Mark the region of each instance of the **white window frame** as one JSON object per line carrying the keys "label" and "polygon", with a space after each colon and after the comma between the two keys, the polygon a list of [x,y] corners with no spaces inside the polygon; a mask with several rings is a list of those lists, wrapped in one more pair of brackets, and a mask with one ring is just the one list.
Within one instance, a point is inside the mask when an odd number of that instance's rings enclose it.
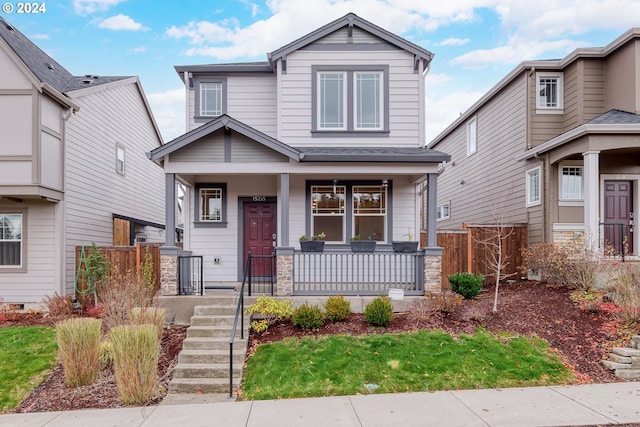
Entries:
{"label": "white window frame", "polygon": [[[563,113],[563,100],[564,96],[563,81],[563,73],[559,72],[538,72],[536,75],[536,85],[535,89],[536,93],[536,112],[539,114],[559,114]],[[543,98],[541,96],[541,86],[540,88],[541,81],[548,79],[556,79],[556,89],[557,105],[548,106],[546,103],[542,103]]]}
{"label": "white window frame", "polygon": [[[542,197],[542,170],[541,166],[537,166],[526,171],[525,175],[526,187],[526,207],[531,207],[541,205]],[[532,199],[533,194],[532,193],[531,182],[532,174],[537,172],[537,199]]]}
{"label": "white window frame", "polygon": [[117,173],[124,176],[126,168],[126,151],[124,146],[116,142],[116,162],[115,169]]}
{"label": "white window frame", "polygon": [[338,207],[336,212],[328,211],[324,211],[315,204],[316,202],[313,195],[317,193],[324,193],[324,191],[320,191],[320,189],[330,188],[330,185],[325,185],[319,184],[317,185],[312,185],[310,189],[311,193],[311,235],[319,234],[328,231],[326,230],[317,230],[314,228],[315,222],[314,218],[324,216],[335,218],[336,217],[341,217],[342,229],[342,239],[338,240],[326,241],[332,243],[345,243],[346,224],[347,206],[347,185],[333,185],[333,194],[337,194],[342,195],[341,202]]}
{"label": "white window frame", "polygon": [[[559,206],[584,206],[584,166],[583,162],[579,161],[565,161],[559,164],[558,171],[558,200]],[[564,172],[565,168],[574,168],[581,169],[582,184],[581,182],[582,198],[574,198],[566,197],[563,191],[563,186]]]}
{"label": "white window frame", "polygon": [[[383,185],[355,184],[351,186],[351,192],[352,204],[351,208],[352,222],[352,235],[356,235],[355,229],[357,217],[381,217],[383,226],[382,230],[385,239],[380,240],[374,239],[384,244],[388,239],[387,223],[388,213],[388,199],[387,188]],[[379,192],[381,195],[381,202],[377,212],[366,208],[361,211],[357,205],[356,190],[370,189],[373,192]],[[369,236],[361,235],[360,237],[364,240],[369,238]]]}
{"label": "white window frame", "polygon": [[450,219],[450,212],[451,210],[450,205],[450,201],[447,201],[438,205],[437,204],[436,213],[436,221],[441,221],[445,220]]}
{"label": "white window frame", "polygon": [[466,131],[467,153],[467,157],[477,152],[477,117],[473,116],[466,124]]}
{"label": "white window frame", "polygon": [[[381,71],[354,71],[354,83],[353,98],[354,96],[353,106],[354,110],[353,115],[353,124],[354,130],[361,131],[379,131],[384,129],[384,107],[385,103],[384,94],[384,73]],[[361,96],[360,86],[358,84],[358,78],[362,75],[375,75],[378,77],[377,88],[377,109],[378,107],[377,116],[377,126],[365,126],[359,125],[360,121],[359,116],[360,116],[359,103],[358,101]]]}
{"label": "white window frame", "polygon": [[[347,112],[348,112],[347,101],[348,86],[347,81],[347,73],[343,71],[318,71],[317,76],[318,97],[317,104],[317,119],[318,129],[323,131],[332,130],[343,131],[347,130],[348,121]],[[323,107],[327,104],[323,104],[324,97],[322,91],[322,77],[330,75],[337,76],[341,76],[342,88],[342,95],[340,100],[342,104],[340,108],[342,113],[342,126],[323,126],[322,115]]]}

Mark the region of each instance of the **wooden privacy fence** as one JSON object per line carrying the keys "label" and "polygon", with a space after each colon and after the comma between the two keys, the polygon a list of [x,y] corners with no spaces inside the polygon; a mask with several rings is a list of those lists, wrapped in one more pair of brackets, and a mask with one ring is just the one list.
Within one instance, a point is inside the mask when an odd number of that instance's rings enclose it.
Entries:
{"label": "wooden privacy fence", "polygon": [[[442,260],[442,289],[450,289],[447,277],[458,272],[467,272],[484,275],[486,279],[485,283],[495,283],[495,271],[491,267],[491,253],[492,247],[491,242],[497,242],[497,227],[493,225],[466,225],[465,230],[455,230],[439,231],[437,235],[437,244],[444,249]],[[502,252],[507,266],[502,270],[502,274],[510,279],[518,279],[518,269],[522,264],[522,257],[521,250],[526,246],[527,230],[526,225],[520,224],[509,224],[502,227],[503,243]]]}
{"label": "wooden privacy fence", "polygon": [[[151,255],[153,263],[153,276],[155,279],[155,285],[158,289],[160,281],[160,251],[159,249],[162,244],[154,243],[139,243],[134,246],[124,246],[98,247],[111,265],[111,275],[120,274],[125,274],[129,272],[139,273],[141,267],[144,263],[146,250],[148,250]],[[75,255],[75,273],[78,269],[82,246],[76,246]],[[88,244],[84,246],[86,256],[88,257],[92,245]]]}

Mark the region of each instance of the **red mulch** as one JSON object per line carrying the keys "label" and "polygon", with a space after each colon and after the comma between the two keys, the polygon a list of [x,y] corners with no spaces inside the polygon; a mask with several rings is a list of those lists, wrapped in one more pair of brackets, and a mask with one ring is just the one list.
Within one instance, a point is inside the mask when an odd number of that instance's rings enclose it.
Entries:
{"label": "red mulch", "polygon": [[[618,345],[612,314],[581,310],[569,297],[570,289],[563,286],[534,282],[523,282],[500,286],[498,312],[492,315],[493,288],[485,289],[475,300],[466,300],[454,313],[446,315],[433,315],[427,318],[419,318],[409,313],[396,313],[390,327],[383,329],[370,327],[362,314],[352,314],[346,322],[328,323],[316,331],[302,331],[297,329],[288,321],[278,323],[263,334],[250,334],[249,355],[261,343],[277,341],[285,338],[326,334],[346,334],[357,335],[375,333],[402,332],[428,328],[437,328],[452,334],[473,334],[477,327],[481,326],[491,331],[508,331],[524,334],[534,334],[547,340],[551,346],[575,372],[580,383],[600,383],[620,381],[599,362],[613,345]],[[65,386],[62,368],[58,365],[44,382],[31,393],[17,408],[17,412],[26,412],[121,407],[112,370],[103,371],[97,384],[73,389]],[[147,405],[155,405],[163,399],[186,332],[186,327],[165,329],[163,339],[158,374],[164,389]],[[0,322],[0,327],[17,325],[52,324],[51,320],[35,314],[23,314]]]}

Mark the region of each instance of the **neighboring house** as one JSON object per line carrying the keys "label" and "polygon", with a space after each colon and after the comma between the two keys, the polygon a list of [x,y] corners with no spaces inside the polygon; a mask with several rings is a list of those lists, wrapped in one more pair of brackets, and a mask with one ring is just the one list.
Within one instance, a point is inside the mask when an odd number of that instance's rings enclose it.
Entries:
{"label": "neighboring house", "polygon": [[491,212],[498,212],[506,223],[527,223],[529,244],[544,242],[565,245],[586,241],[592,247],[597,244],[611,246],[618,252],[625,244],[629,253],[638,253],[639,243],[633,222],[640,197],[640,28],[633,28],[605,47],[577,49],[561,60],[524,61],[431,142],[427,146],[451,153],[451,161],[446,163],[439,179],[438,200],[438,229],[457,229],[465,223],[496,223]]}
{"label": "neighboring house", "polygon": [[[268,62],[179,66],[175,67],[186,87],[188,132],[149,153],[149,158],[164,166],[167,182],[166,200],[173,200],[176,180],[184,185],[184,249],[204,258],[204,276],[208,285],[241,281],[248,251],[265,256],[277,249],[277,277],[279,294],[296,293],[295,283],[306,268],[299,256],[299,236],[326,233],[325,253],[347,253],[352,235],[377,241],[376,254],[391,252],[391,241],[407,239],[406,235],[420,236],[420,190],[430,183],[425,200],[432,199],[428,207],[427,248],[418,254],[426,260],[441,254],[435,243],[435,197],[438,166],[450,156],[425,147],[425,77],[434,54],[351,13],[268,54]],[[176,263],[177,251],[171,252],[173,236],[167,235],[167,247],[161,249],[167,263]],[[175,277],[163,277],[163,293],[176,294]],[[175,216],[175,204],[167,203],[166,226]],[[324,276],[321,280],[336,281],[335,277]],[[439,288],[439,281],[426,285]]]}
{"label": "neighboring house", "polygon": [[129,245],[143,236],[152,241],[164,241],[164,180],[162,170],[148,161],[144,153],[162,144],[162,140],[137,77],[74,76],[8,23],[0,18],[0,128],[2,135],[0,139],[0,298],[9,303],[39,304],[45,295],[73,293],[75,272],[75,246],[94,242],[99,245]]}

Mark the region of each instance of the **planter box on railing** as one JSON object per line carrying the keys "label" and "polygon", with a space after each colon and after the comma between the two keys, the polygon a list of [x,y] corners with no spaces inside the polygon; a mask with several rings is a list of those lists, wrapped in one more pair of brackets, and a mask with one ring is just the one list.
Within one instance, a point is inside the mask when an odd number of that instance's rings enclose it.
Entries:
{"label": "planter box on railing", "polygon": [[392,247],[394,252],[401,253],[407,253],[416,252],[418,247],[418,241],[392,241]]}
{"label": "planter box on railing", "polygon": [[302,240],[300,241],[301,251],[304,252],[323,252],[324,248],[325,241],[323,240]]}
{"label": "planter box on railing", "polygon": [[350,240],[350,244],[352,252],[374,252],[376,248],[376,240]]}

